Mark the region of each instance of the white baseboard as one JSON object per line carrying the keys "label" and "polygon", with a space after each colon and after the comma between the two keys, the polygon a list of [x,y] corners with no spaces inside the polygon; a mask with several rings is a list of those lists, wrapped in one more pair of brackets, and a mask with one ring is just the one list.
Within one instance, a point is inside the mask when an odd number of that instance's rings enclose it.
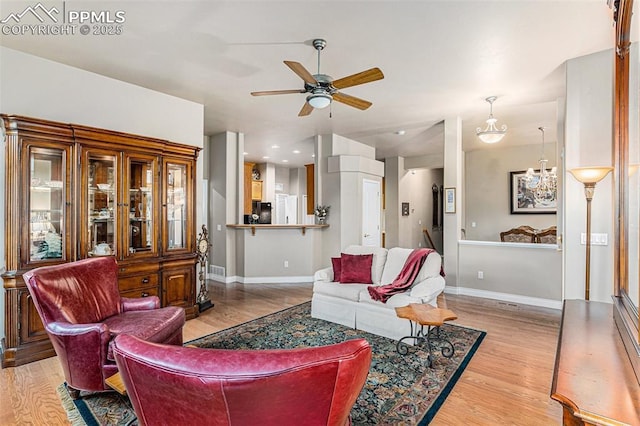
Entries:
{"label": "white baseboard", "polygon": [[562,310],[562,301],[525,296],[477,289],[461,287],[447,286],[444,291],[449,294],[463,295],[482,298],[504,301],[513,303],[529,305]]}
{"label": "white baseboard", "polygon": [[221,282],[227,282],[228,277],[221,275],[209,273],[208,272],[206,278],[210,280]]}
{"label": "white baseboard", "polygon": [[236,282],[246,284],[252,284],[263,283],[267,284],[280,283],[313,283],[313,276],[294,276],[272,277],[252,277],[230,276],[225,277],[211,274],[207,274],[207,278],[216,281],[226,283],[231,283]]}

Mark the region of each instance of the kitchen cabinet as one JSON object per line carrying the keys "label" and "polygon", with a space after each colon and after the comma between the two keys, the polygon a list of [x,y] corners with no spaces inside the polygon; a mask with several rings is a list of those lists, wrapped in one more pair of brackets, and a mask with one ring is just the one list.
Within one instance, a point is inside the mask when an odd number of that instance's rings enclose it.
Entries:
{"label": "kitchen cabinet", "polygon": [[254,180],[251,183],[251,193],[252,201],[262,201],[262,194],[263,182]]}

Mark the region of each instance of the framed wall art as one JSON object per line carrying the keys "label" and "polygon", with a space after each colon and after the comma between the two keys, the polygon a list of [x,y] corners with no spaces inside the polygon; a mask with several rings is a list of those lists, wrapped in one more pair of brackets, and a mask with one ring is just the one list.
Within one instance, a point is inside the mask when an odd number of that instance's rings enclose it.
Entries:
{"label": "framed wall art", "polygon": [[444,188],[444,213],[456,213],[456,188],[450,187],[452,188]]}
{"label": "framed wall art", "polygon": [[539,170],[534,171],[533,178],[530,180],[526,178],[526,171],[514,171],[510,172],[510,206],[511,214],[556,214],[557,210],[557,189],[543,197],[536,196],[535,189],[539,181],[540,174]]}

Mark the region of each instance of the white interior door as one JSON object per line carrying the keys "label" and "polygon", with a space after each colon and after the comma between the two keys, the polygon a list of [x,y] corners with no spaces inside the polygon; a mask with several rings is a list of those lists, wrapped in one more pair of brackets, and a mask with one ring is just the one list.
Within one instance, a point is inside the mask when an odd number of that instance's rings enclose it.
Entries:
{"label": "white interior door", "polygon": [[363,179],[363,198],[362,221],[362,245],[380,247],[381,243],[381,189],[380,182],[371,180]]}
{"label": "white interior door", "polygon": [[273,221],[274,224],[286,224],[286,211],[287,195],[285,194],[278,193],[274,195],[276,200],[275,205],[275,217]]}
{"label": "white interior door", "polygon": [[298,208],[297,204],[298,200],[298,197],[294,195],[289,195],[286,200],[286,205],[285,224],[298,224]]}

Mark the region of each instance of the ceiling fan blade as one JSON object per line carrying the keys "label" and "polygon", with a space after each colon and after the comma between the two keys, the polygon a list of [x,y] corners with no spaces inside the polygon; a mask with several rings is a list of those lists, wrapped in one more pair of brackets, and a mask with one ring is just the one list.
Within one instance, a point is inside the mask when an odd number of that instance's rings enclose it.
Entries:
{"label": "ceiling fan blade", "polygon": [[365,110],[369,108],[372,104],[371,102],[353,96],[338,92],[335,92],[332,96],[335,101],[354,107],[361,110]]}
{"label": "ceiling fan blade", "polygon": [[281,90],[265,91],[261,91],[251,92],[252,97],[253,96],[262,96],[271,95],[290,94],[301,93],[305,93],[305,89],[290,89],[286,90]]}
{"label": "ceiling fan blade", "polygon": [[284,61],[285,64],[295,73],[300,77],[307,83],[313,85],[317,84],[316,80],[308,70],[301,64],[297,62],[293,61]]}
{"label": "ceiling fan blade", "polygon": [[305,103],[300,111],[298,115],[300,117],[309,115],[313,110],[313,107],[307,102],[305,102]]}
{"label": "ceiling fan blade", "polygon": [[379,68],[375,67],[365,71],[355,74],[333,81],[332,85],[337,89],[341,89],[358,85],[382,79],[385,77],[382,72]]}

